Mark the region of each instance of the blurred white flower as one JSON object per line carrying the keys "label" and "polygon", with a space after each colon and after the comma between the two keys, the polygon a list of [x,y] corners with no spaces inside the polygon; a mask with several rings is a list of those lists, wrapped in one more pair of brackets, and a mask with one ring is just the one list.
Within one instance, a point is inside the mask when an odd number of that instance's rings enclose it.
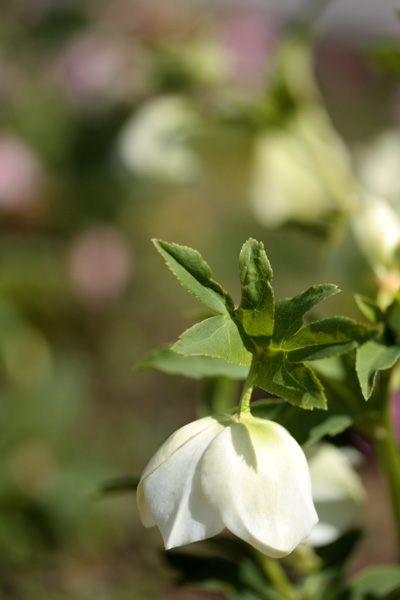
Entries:
{"label": "blurred white flower", "polygon": [[197,175],[199,171],[199,163],[195,153],[189,146],[189,138],[196,125],[196,117],[183,98],[172,96],[166,96],[150,101],[134,114],[121,131],[118,142],[118,151],[124,165],[129,169],[138,174],[166,181],[181,183],[187,182]]}
{"label": "blurred white flower", "polygon": [[390,300],[400,285],[399,255],[400,243],[400,220],[398,214],[386,200],[382,198],[367,196],[358,212],[352,219],[352,227],[356,240],[361,251],[376,274],[380,291],[380,299],[384,305]]}
{"label": "blurred white flower", "polygon": [[239,418],[219,415],[207,417],[191,423],[178,430],[164,443],[146,467],[139,484],[137,502],[143,524],[148,527],[157,525],[161,531],[166,549],[205,539],[219,533],[226,528],[264,554],[276,558],[286,555],[307,538],[318,519],[312,502],[310,477],[304,453],[292,436],[279,424],[250,416]]}
{"label": "blurred white flower", "polygon": [[312,486],[312,495],[319,521],[312,531],[307,542],[314,546],[319,546],[331,543],[337,539],[348,530],[358,513],[365,498],[365,493],[361,479],[353,467],[351,458],[344,450],[340,450],[331,444],[327,443],[321,443],[312,448],[307,454]]}
{"label": "blurred white flower", "polygon": [[345,147],[322,111],[314,109],[303,109],[285,128],[266,131],[256,139],[253,172],[250,187],[250,196],[256,216],[263,225],[271,228],[280,226],[287,221],[295,221],[303,223],[314,223],[334,212],[351,212],[356,201],[356,188],[351,172],[348,154]]}
{"label": "blurred white flower", "polygon": [[400,209],[400,182],[399,178],[400,166],[400,133],[395,130],[390,130],[382,133],[373,140],[371,144],[367,145],[360,154],[359,159],[358,173],[361,181],[365,188],[371,193],[387,199],[392,202],[396,208]]}

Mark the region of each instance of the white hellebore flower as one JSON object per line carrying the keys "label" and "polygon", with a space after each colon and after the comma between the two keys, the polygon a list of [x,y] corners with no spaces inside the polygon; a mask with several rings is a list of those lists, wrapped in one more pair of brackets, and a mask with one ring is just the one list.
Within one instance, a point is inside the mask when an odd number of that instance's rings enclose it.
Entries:
{"label": "white hellebore flower", "polygon": [[338,539],[351,525],[358,513],[365,498],[365,491],[359,476],[353,467],[349,454],[328,443],[321,443],[311,449],[307,456],[311,477],[314,503],[319,517],[319,522],[311,533],[307,542],[314,546],[326,545]]}
{"label": "white hellebore flower", "polygon": [[279,558],[289,553],[300,543],[306,540],[318,519],[312,500],[309,470],[303,451],[286,429],[276,423],[247,415],[243,417],[217,415],[203,418],[179,429],[164,443],[146,467],[139,484],[137,499],[142,522],[147,527],[157,525],[161,531],[166,549],[205,539],[217,534],[226,528],[268,556]]}

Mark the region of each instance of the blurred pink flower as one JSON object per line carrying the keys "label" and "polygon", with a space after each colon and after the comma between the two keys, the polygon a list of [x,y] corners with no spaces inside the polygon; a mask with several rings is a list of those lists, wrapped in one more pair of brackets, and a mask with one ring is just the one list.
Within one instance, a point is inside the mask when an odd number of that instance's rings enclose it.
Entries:
{"label": "blurred pink flower", "polygon": [[56,62],[55,67],[56,76],[68,90],[74,100],[83,104],[97,100],[104,100],[117,97],[124,96],[127,87],[137,76],[137,71],[132,75],[128,59],[128,52],[121,40],[116,40],[109,36],[97,33],[86,33],[73,39],[63,52]]}
{"label": "blurred pink flower", "polygon": [[400,390],[398,390],[392,394],[391,401],[391,413],[393,426],[397,440],[400,446]]}
{"label": "blurred pink flower", "polygon": [[26,143],[16,137],[4,135],[0,137],[0,209],[11,212],[18,212],[28,208],[36,202],[43,175],[43,169],[37,156],[32,149],[30,149]]}
{"label": "blurred pink flower", "polygon": [[99,226],[83,233],[74,240],[70,249],[68,261],[68,269],[75,293],[86,301],[93,303],[104,303],[115,299],[122,293],[129,281],[132,269],[131,252],[127,242],[117,229],[110,227],[103,227]]}
{"label": "blurred pink flower", "polygon": [[262,85],[265,79],[277,41],[277,37],[273,21],[266,14],[253,12],[244,12],[232,15],[225,24],[223,35],[223,43],[228,64],[233,75],[240,83],[249,87]]}

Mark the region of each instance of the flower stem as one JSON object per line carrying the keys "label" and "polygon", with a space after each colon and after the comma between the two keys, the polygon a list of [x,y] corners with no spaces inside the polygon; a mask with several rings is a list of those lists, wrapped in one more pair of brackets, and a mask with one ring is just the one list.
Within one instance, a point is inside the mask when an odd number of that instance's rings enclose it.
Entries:
{"label": "flower stem", "polygon": [[373,441],[374,450],[382,471],[385,477],[392,509],[397,546],[398,558],[400,563],[400,451],[398,447],[391,419],[390,410],[390,380],[391,370],[381,374],[381,396],[380,400],[381,404],[381,415],[379,433]]}
{"label": "flower stem", "polygon": [[383,473],[386,479],[392,509],[397,546],[398,558],[400,563],[400,452],[397,444],[389,414],[389,407],[387,407],[383,416],[383,422],[382,435],[374,441],[375,452]]}
{"label": "flower stem", "polygon": [[260,553],[258,553],[260,563],[269,580],[273,583],[276,590],[278,590],[283,600],[295,600],[296,598],[295,592],[292,585],[285,572],[278,560],[271,558]]}
{"label": "flower stem", "polygon": [[259,363],[258,358],[255,354],[251,365],[245,382],[242,391],[239,404],[239,408],[238,413],[239,419],[243,416],[251,414],[250,406],[250,402],[255,380],[257,376],[258,372],[258,365]]}

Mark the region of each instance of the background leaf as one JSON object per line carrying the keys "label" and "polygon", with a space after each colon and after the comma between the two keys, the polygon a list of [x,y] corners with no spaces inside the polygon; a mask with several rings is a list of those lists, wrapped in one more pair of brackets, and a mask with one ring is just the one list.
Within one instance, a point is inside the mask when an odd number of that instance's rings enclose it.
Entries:
{"label": "background leaf", "polygon": [[166,552],[164,556],[167,564],[179,573],[177,582],[182,585],[197,585],[204,589],[222,592],[229,598],[233,600],[281,600],[281,596],[268,581],[262,569],[252,557],[248,556],[241,557],[237,560],[233,560],[214,555],[192,555],[179,552]]}
{"label": "background leaf", "polygon": [[354,298],[358,307],[361,312],[370,322],[374,323],[378,323],[384,321],[384,314],[377,303],[373,300],[369,298],[359,294],[355,294]]}
{"label": "background leaf", "polygon": [[274,319],[274,295],[270,283],[273,273],[262,243],[250,238],[243,246],[239,257],[241,286],[242,294],[240,307],[236,312],[237,317],[240,319],[247,334],[255,337],[260,336],[271,336],[273,331]]}
{"label": "background leaf", "polygon": [[188,247],[155,239],[154,238],[153,243],[165,260],[167,265],[180,282],[184,288],[192,294],[201,302],[210,309],[219,314],[227,314],[234,309],[233,301],[227,293],[219,284],[212,279],[212,271],[208,265],[197,251]]}
{"label": "background leaf", "polygon": [[176,352],[171,349],[171,345],[167,345],[152,352],[138,363],[135,368],[140,369],[154,368],[163,372],[198,379],[209,377],[217,377],[222,376],[240,380],[245,379],[248,372],[248,367],[241,365],[228,362],[222,359],[205,356],[187,356]]}
{"label": "background leaf", "polygon": [[400,596],[400,566],[396,565],[380,565],[382,566],[372,567],[365,570],[356,576],[349,584],[346,590],[339,600],[397,600]]}

